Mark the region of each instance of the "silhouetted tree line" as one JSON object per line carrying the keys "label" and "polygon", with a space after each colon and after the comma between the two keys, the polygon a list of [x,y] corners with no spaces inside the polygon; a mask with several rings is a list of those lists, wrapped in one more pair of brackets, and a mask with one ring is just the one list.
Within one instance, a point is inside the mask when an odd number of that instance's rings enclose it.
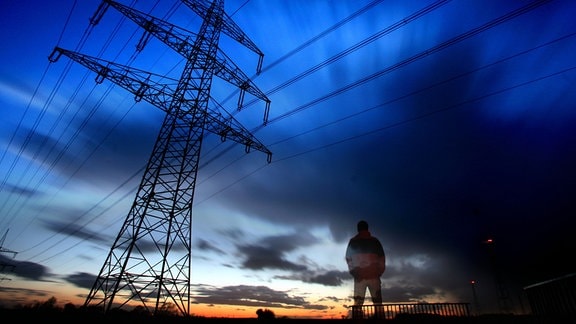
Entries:
{"label": "silhouetted tree line", "polygon": [[131,310],[127,310],[113,309],[104,314],[103,308],[98,306],[78,306],[71,303],[67,303],[62,307],[58,307],[56,297],[52,297],[47,300],[42,302],[35,302],[30,304],[18,305],[11,308],[0,307],[0,318],[12,318],[24,322],[40,321],[44,322],[49,319],[52,320],[60,320],[74,322],[93,322],[98,321],[103,324],[106,321],[125,321],[125,323],[145,323],[166,322],[174,323],[191,320],[198,317],[194,316],[186,317],[180,315],[172,305],[168,305],[154,315],[149,312],[142,306],[138,306]]}

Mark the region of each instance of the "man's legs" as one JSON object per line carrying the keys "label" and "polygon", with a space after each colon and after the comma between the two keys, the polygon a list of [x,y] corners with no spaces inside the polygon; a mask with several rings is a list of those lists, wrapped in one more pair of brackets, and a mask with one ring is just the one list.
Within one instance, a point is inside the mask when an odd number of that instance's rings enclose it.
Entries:
{"label": "man's legs", "polygon": [[380,304],[382,303],[382,299],[381,282],[380,278],[374,278],[376,279],[371,279],[366,281],[366,284],[369,290],[373,304]]}
{"label": "man's legs", "polygon": [[367,281],[365,280],[354,280],[354,304],[358,306],[362,306],[364,302],[366,289],[368,285]]}
{"label": "man's legs", "polygon": [[367,290],[367,284],[366,280],[358,280],[354,279],[354,294],[353,298],[354,300],[353,313],[352,315],[354,319],[359,319],[363,318],[363,312],[362,307],[364,303],[366,288]]}
{"label": "man's legs", "polygon": [[384,318],[382,303],[382,299],[381,282],[380,278],[375,278],[377,279],[372,279],[367,281],[368,288],[370,292],[372,301],[374,305],[375,317],[378,318]]}

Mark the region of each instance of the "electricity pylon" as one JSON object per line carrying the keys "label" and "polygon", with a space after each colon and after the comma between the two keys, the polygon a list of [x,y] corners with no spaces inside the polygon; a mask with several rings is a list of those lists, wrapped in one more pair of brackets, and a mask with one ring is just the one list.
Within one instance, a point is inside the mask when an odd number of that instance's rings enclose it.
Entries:
{"label": "electricity pylon", "polygon": [[497,295],[497,302],[499,309],[501,313],[509,313],[512,309],[511,301],[509,293],[504,281],[495,250],[495,244],[494,239],[490,238],[482,242],[487,246],[490,260],[494,276],[495,284]]}
{"label": "electricity pylon", "polygon": [[152,35],[165,43],[187,59],[180,80],[169,80],[164,76],[118,64],[56,47],[48,59],[54,63],[62,54],[97,73],[96,79],[98,83],[107,79],[134,94],[136,100],[144,100],[167,112],[130,211],[85,302],[85,306],[99,306],[106,312],[114,308],[130,308],[138,306],[153,314],[176,307],[181,314],[190,315],[191,292],[190,287],[192,231],[192,209],[202,141],[206,131],[245,145],[246,150],[255,149],[266,153],[270,162],[271,152],[231,116],[224,116],[215,101],[210,100],[211,79],[216,76],[240,88],[238,108],[242,106],[245,91],[266,102],[264,125],[267,120],[270,101],[251,81],[218,47],[220,32],[224,33],[259,55],[258,72],[261,66],[263,54],[224,11],[223,0],[182,0],[185,4],[203,19],[199,33],[195,34],[156,18],[110,0],[104,0],[90,21],[95,25],[111,6],[144,28],[144,33],[137,46],[140,51]]}
{"label": "electricity pylon", "polygon": [[[4,247],[4,243],[8,233],[7,229],[5,233],[0,240],[0,256],[2,256],[2,258],[0,261],[0,273],[6,273],[8,268],[14,270],[15,266],[16,265],[12,264],[8,263],[5,259],[2,254],[12,254],[12,258],[16,256],[17,252],[7,249]],[[3,276],[5,277],[0,277],[0,282],[6,280],[11,280],[10,278]]]}

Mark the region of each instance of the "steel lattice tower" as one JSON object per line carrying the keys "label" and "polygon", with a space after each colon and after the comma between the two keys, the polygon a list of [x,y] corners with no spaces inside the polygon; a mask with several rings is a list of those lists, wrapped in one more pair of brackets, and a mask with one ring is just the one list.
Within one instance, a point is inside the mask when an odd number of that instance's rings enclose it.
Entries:
{"label": "steel lattice tower", "polygon": [[202,142],[206,131],[245,145],[247,151],[254,149],[267,153],[269,163],[272,153],[230,115],[224,116],[210,97],[212,78],[216,76],[240,88],[239,108],[241,107],[245,91],[266,102],[264,125],[267,119],[270,101],[228,57],[219,51],[219,37],[222,32],[259,55],[258,72],[261,66],[263,54],[224,11],[223,0],[182,0],[185,4],[203,19],[199,33],[195,34],[149,15],[112,1],[104,0],[90,21],[95,25],[111,6],[145,29],[137,48],[142,49],[150,36],[156,37],[186,58],[185,66],[175,88],[166,77],[56,47],[48,60],[54,63],[62,54],[97,73],[96,81],[101,82],[107,79],[133,93],[137,102],[142,99],[167,112],[129,213],[85,302],[85,306],[100,306],[106,311],[116,308],[131,308],[139,305],[152,314],[175,307],[184,315],[190,314],[191,293],[190,289],[192,229],[192,207]]}

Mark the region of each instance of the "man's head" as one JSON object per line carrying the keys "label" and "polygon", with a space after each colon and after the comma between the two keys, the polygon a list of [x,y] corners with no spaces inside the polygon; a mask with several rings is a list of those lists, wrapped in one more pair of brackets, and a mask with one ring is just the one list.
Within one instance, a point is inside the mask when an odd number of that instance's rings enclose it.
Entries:
{"label": "man's head", "polygon": [[362,220],[358,222],[357,227],[358,232],[366,230],[368,230],[369,227],[367,222],[363,220]]}

